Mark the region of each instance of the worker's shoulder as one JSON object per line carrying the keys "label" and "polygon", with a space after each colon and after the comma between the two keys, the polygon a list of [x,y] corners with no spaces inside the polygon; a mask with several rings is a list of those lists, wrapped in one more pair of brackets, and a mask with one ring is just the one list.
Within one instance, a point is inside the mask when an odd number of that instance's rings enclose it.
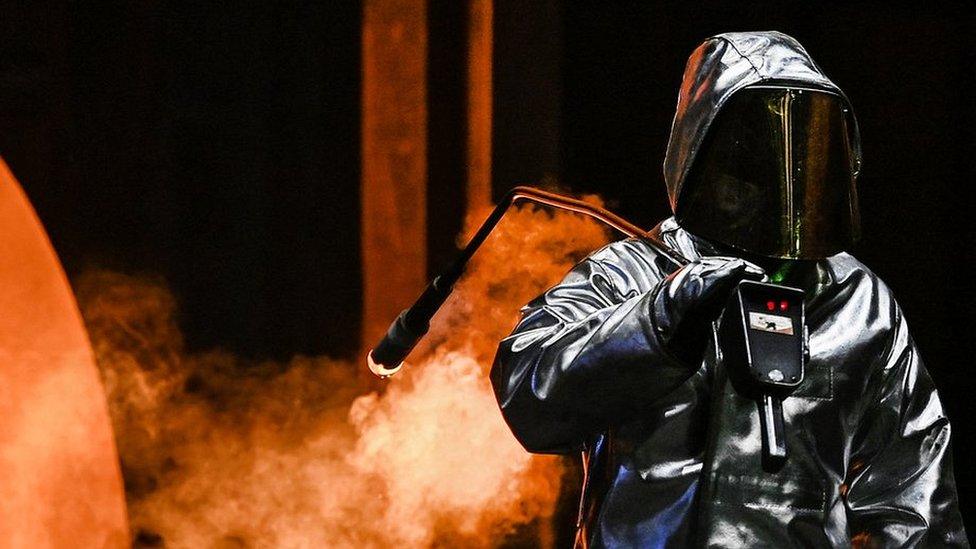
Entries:
{"label": "worker's shoulder", "polygon": [[887,324],[893,327],[902,321],[902,311],[892,290],[879,275],[858,259],[849,253],[843,252],[826,259],[828,282],[834,293],[844,297],[848,306],[865,311],[871,311],[877,318],[887,320]]}
{"label": "worker's shoulder", "polygon": [[654,246],[641,237],[630,237],[612,242],[592,252],[588,257],[590,259],[603,262],[638,260],[653,258],[659,253]]}
{"label": "worker's shoulder", "polygon": [[609,275],[614,285],[623,292],[633,289],[640,291],[646,291],[666,276],[674,267],[673,262],[651,243],[640,237],[631,237],[613,242],[591,253],[586,260],[596,264]]}
{"label": "worker's shoulder", "polygon": [[911,337],[909,323],[891,288],[873,271],[848,253],[842,253],[828,259],[830,280],[829,291],[818,301],[839,306],[826,317],[840,325],[856,329],[856,341],[859,346],[872,349],[870,353],[863,355],[877,357],[871,363],[886,370],[900,364],[894,358],[902,357],[906,349],[912,349],[915,344]]}
{"label": "worker's shoulder", "polygon": [[830,257],[826,261],[829,275],[835,284],[846,285],[866,285],[881,292],[874,293],[883,293],[890,296],[891,292],[886,283],[869,267],[854,256],[846,252],[842,252]]}

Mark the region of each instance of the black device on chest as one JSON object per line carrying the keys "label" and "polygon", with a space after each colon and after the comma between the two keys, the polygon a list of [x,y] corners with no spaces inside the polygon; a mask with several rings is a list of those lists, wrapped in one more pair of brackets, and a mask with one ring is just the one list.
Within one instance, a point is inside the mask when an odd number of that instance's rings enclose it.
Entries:
{"label": "black device on chest", "polygon": [[731,296],[721,322],[721,342],[724,360],[738,389],[748,396],[757,400],[762,428],[763,461],[774,468],[786,459],[787,451],[782,403],[803,380],[805,366],[809,355],[804,310],[804,292],[796,288],[751,281],[742,281]]}

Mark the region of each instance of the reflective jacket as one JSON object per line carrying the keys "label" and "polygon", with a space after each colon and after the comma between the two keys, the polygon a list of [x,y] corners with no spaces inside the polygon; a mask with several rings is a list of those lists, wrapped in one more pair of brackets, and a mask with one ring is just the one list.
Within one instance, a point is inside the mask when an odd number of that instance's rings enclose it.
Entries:
{"label": "reflective jacket", "polygon": [[[886,285],[850,254],[842,253],[820,261],[798,262],[786,284],[804,289],[811,354],[802,385],[783,404],[790,454],[783,468],[773,473],[762,469],[759,409],[754,400],[735,392],[717,345],[710,344],[700,364],[686,365],[666,352],[650,322],[650,309],[663,280],[680,266],[663,252],[662,245],[691,260],[708,255],[729,255],[682,229],[671,217],[656,228],[651,237],[623,240],[597,251],[574,268],[563,281],[527,305],[513,334],[501,342],[490,376],[502,413],[517,438],[528,451],[543,453],[583,452],[585,477],[577,531],[577,547],[687,547],[968,546],[959,511],[951,466],[950,425],[899,307]],[[795,41],[776,32],[745,35],[723,35],[708,42],[690,59],[683,94],[689,90],[688,78],[710,82],[714,93],[680,98],[665,170],[673,201],[685,171],[714,112],[741,82],[774,77],[826,86],[827,81]]]}
{"label": "reflective jacket", "polygon": [[[661,281],[678,266],[647,239],[627,239],[600,249],[574,268],[563,281],[527,305],[515,332],[501,343],[491,376],[501,410],[516,437],[528,451],[543,453],[584,452],[585,478],[577,545],[597,547],[787,547],[862,546],[907,547],[968,546],[959,513],[951,466],[950,425],[895,299],[882,281],[846,252],[799,268],[788,284],[804,289],[811,354],[803,384],[783,403],[790,456],[780,472],[763,472],[757,402],[734,391],[714,343],[697,368],[680,363],[664,350],[649,322],[649,309]],[[678,227],[672,217],[658,227],[659,240],[688,259],[717,254],[710,246]]]}

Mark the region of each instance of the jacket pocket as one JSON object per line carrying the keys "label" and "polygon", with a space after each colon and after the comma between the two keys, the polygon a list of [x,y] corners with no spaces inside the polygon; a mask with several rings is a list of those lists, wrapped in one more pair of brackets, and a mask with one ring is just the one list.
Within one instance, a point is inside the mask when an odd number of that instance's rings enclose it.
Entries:
{"label": "jacket pocket", "polygon": [[803,381],[791,395],[791,397],[797,397],[815,400],[823,400],[828,401],[833,399],[834,393],[834,375],[833,368],[827,364],[816,362],[807,365]]}
{"label": "jacket pocket", "polygon": [[821,482],[815,479],[793,476],[786,478],[779,476],[728,475],[716,475],[713,479],[713,503],[717,506],[729,506],[741,507],[786,518],[798,514],[815,514],[824,515],[826,503],[826,493]]}

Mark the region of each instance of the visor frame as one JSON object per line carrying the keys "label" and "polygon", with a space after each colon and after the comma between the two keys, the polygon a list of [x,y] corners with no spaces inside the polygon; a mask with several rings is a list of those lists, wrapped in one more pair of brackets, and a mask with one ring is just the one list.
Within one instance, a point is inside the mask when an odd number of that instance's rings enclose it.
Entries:
{"label": "visor frame", "polygon": [[[706,238],[746,252],[779,259],[821,259],[847,249],[860,238],[860,215],[858,204],[856,182],[860,166],[858,126],[847,96],[833,89],[786,81],[766,81],[744,87],[733,94],[705,129],[705,135],[688,171],[687,177],[675,202],[675,216],[680,225]],[[767,172],[764,177],[776,183],[767,183],[765,188],[777,191],[786,203],[779,210],[787,221],[778,220],[779,232],[789,234],[779,236],[776,243],[763,242],[763,237],[724,234],[722,227],[708,226],[716,220],[702,221],[688,209],[700,199],[698,188],[702,161],[713,161],[715,147],[715,132],[733,128],[731,134],[760,134],[763,128],[770,130],[777,115],[767,117],[765,127],[759,121],[744,131],[737,129],[748,125],[723,125],[723,115],[729,116],[729,107],[745,112],[763,102],[770,108],[774,99],[784,99],[782,132],[768,131],[764,137],[733,140],[734,146],[739,147],[742,143],[774,143],[768,151],[781,160],[778,172]],[[830,98],[830,104],[816,106],[819,100],[808,99],[800,104],[806,117],[804,128],[809,128],[813,123],[812,112],[830,119],[820,118],[818,123],[827,123],[827,129],[843,127],[842,139],[801,140],[803,149],[796,149],[792,142],[796,134],[800,136],[813,134],[792,128],[790,120],[794,117],[791,102],[802,93],[821,94]],[[796,194],[794,179],[798,177],[805,192],[810,183],[808,164],[824,173],[828,167],[835,173],[822,176],[823,182],[841,177],[848,182],[844,187],[846,191],[837,189],[836,184],[818,183],[813,185],[813,196],[832,192],[835,204],[820,211],[794,206],[794,197],[805,199],[799,204],[808,205],[811,197]],[[801,229],[808,215],[814,215],[812,226],[836,226],[836,234],[820,229],[812,234]],[[743,101],[742,95],[763,90],[782,91],[780,96],[758,96]],[[762,170],[772,168],[763,162],[753,163],[759,170],[758,179],[763,180]],[[798,150],[802,150],[800,166],[794,170],[792,162]],[[734,173],[739,160],[728,161],[731,170],[721,174]],[[837,165],[837,146],[842,146],[842,163]],[[728,224],[732,231],[743,231],[742,227]],[[837,223],[823,222],[830,214]],[[758,220],[762,215],[761,211],[752,217]],[[762,157],[759,153],[749,152],[754,157]],[[782,145],[775,153],[775,143]],[[723,156],[735,156],[726,151]],[[742,116],[740,111],[732,116]],[[764,233],[771,232],[768,226]]]}

